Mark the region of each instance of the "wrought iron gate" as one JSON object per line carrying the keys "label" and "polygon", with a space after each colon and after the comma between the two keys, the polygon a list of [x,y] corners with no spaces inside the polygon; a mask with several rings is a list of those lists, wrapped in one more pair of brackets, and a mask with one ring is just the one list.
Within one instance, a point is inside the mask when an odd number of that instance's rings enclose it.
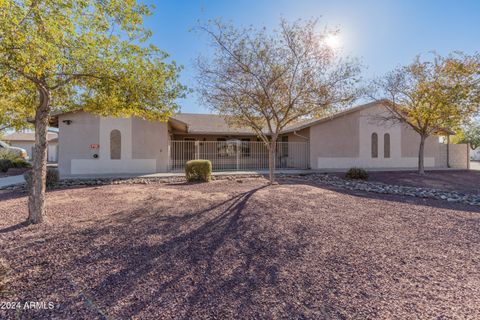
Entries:
{"label": "wrought iron gate", "polygon": [[[173,140],[170,142],[169,155],[170,162],[169,167],[171,171],[183,171],[185,163],[190,160],[197,159],[207,159],[211,161],[213,171],[238,171],[261,170],[268,169],[269,154],[266,145],[262,142],[242,141],[238,140],[218,141],[200,141],[178,140]],[[309,169],[309,142],[277,142],[276,154],[275,161],[277,169]]]}

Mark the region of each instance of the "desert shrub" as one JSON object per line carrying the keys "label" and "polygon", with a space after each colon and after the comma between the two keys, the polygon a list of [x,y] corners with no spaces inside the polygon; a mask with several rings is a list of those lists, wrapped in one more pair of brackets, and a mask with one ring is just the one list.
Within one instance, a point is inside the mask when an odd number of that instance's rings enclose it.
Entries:
{"label": "desert shrub", "polygon": [[208,160],[191,160],[186,163],[185,169],[186,177],[188,182],[198,181],[207,182],[211,180],[211,176],[212,168],[211,162]]}
{"label": "desert shrub", "polygon": [[368,173],[365,169],[353,167],[348,170],[345,176],[346,178],[350,179],[363,180],[367,180],[368,178]]}
{"label": "desert shrub", "polygon": [[0,171],[5,172],[9,170],[7,169],[14,168],[27,168],[31,167],[30,163],[29,163],[25,160],[16,154],[12,152],[7,150],[7,151],[2,150],[0,153]]}
{"label": "desert shrub", "polygon": [[0,159],[0,172],[7,172],[8,170],[9,169],[13,167],[13,163],[12,162],[10,159]]}
{"label": "desert shrub", "polygon": [[[47,168],[46,181],[46,185],[47,189],[51,189],[58,185],[59,181],[59,174],[57,169],[53,168]],[[34,171],[30,170],[26,172],[25,171],[24,176],[27,190],[31,190],[32,186],[33,176],[33,172]]]}
{"label": "desert shrub", "polygon": [[20,157],[18,157],[12,161],[12,167],[15,168],[30,168],[31,166],[31,164],[24,159]]}

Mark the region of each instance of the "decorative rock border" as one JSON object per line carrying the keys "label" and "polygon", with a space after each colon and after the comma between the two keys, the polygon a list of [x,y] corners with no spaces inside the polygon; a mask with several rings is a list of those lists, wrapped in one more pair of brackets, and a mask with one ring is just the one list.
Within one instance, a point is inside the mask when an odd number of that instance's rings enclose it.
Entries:
{"label": "decorative rock border", "polygon": [[302,175],[288,176],[294,178],[319,183],[350,190],[357,190],[383,194],[389,194],[422,198],[427,198],[439,200],[444,200],[450,202],[457,202],[471,205],[480,206],[480,195],[474,194],[469,194],[453,191],[449,191],[431,188],[411,187],[407,186],[393,185],[377,182],[373,182],[358,180],[347,180],[336,176],[325,174],[311,174],[307,175]]}
{"label": "decorative rock border", "polygon": [[[62,179],[54,189],[59,189],[80,186],[93,186],[108,185],[131,184],[145,184],[168,183],[178,183],[187,182],[184,176],[173,176],[171,177],[143,177],[121,178],[98,178],[94,179],[78,178],[74,178]],[[264,176],[257,174],[252,174],[250,175],[222,175],[214,176],[214,180],[232,180],[252,178],[259,178]],[[5,187],[0,187],[0,190],[25,190],[25,184],[22,183]]]}
{"label": "decorative rock border", "polygon": [[[347,180],[333,175],[314,173],[289,175],[287,174],[278,174],[276,178],[287,178],[306,181],[323,184],[350,190],[356,190],[384,194],[389,194],[422,198],[427,198],[467,204],[476,206],[480,206],[480,195],[474,194],[467,194],[454,191],[449,191],[431,188],[409,187],[410,186],[393,185],[377,182],[373,182],[358,180]],[[186,181],[184,177],[180,176],[172,177],[152,177],[130,178],[109,178],[87,179],[63,179],[55,189],[67,188],[77,186],[91,186],[106,185],[129,184],[144,184],[167,183],[181,183]],[[267,176],[260,174],[251,174],[249,175],[224,175],[214,176],[214,180],[238,180],[252,178],[261,178]],[[25,190],[25,184],[16,185],[0,188],[0,190]]]}

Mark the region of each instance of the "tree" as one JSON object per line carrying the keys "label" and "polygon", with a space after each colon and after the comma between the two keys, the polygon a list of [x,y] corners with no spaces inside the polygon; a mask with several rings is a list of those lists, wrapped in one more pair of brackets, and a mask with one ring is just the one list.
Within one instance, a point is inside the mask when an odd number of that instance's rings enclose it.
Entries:
{"label": "tree", "polygon": [[351,103],[358,94],[356,86],[360,69],[357,63],[350,59],[340,59],[335,50],[328,46],[325,40],[333,31],[315,32],[317,20],[291,23],[281,20],[278,30],[268,33],[266,29],[238,28],[220,21],[211,21],[198,27],[211,41],[211,45],[214,50],[211,60],[200,57],[197,61],[199,91],[203,102],[220,114],[233,126],[243,126],[251,128],[266,145],[269,155],[269,173],[270,183],[274,182],[276,143],[280,133],[287,126],[303,118],[323,114],[328,108]]}
{"label": "tree", "polygon": [[19,127],[24,125],[27,118],[33,119],[35,129],[35,149],[33,157],[33,187],[30,193],[28,222],[41,223],[45,208],[45,185],[47,146],[46,134],[51,113],[81,108],[98,115],[127,116],[138,116],[143,118],[165,120],[177,107],[175,99],[183,94],[185,88],[177,82],[179,69],[174,62],[166,63],[167,54],[147,42],[151,33],[143,27],[143,18],[151,13],[151,8],[137,1],[105,0],[5,0],[0,2],[0,114],[0,120],[10,126]]}
{"label": "tree", "polygon": [[473,150],[480,148],[480,121],[473,121],[465,126],[462,131],[463,131],[462,137],[459,139],[458,143],[468,143]]}
{"label": "tree", "polygon": [[410,65],[398,68],[372,83],[376,93],[381,95],[382,101],[390,112],[382,119],[390,122],[405,123],[420,135],[418,163],[418,172],[424,175],[424,145],[427,138],[434,134],[449,132],[469,121],[471,117],[479,111],[480,97],[480,60],[479,55],[466,55],[462,53],[455,53],[445,57],[435,54],[432,61],[422,61],[419,56]]}

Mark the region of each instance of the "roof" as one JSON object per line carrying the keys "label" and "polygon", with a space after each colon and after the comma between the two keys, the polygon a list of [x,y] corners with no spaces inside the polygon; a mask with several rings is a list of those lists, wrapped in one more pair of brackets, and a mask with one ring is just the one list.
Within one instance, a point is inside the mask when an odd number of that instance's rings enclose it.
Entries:
{"label": "roof", "polygon": [[[233,127],[229,126],[224,116],[209,114],[178,113],[171,117],[186,124],[188,128],[188,133],[195,134],[246,134],[251,135],[255,134],[253,130],[247,127]],[[295,123],[288,126],[281,133],[287,133],[304,129],[351,113],[363,110],[382,103],[381,102],[375,101],[364,104],[320,118],[299,120]]]}
{"label": "roof", "polygon": [[188,128],[188,133],[195,134],[240,134],[251,135],[255,134],[251,128],[245,127],[233,127],[228,124],[225,117],[223,116],[212,114],[202,114],[184,113],[175,114],[172,118],[175,120],[180,121],[186,124]]}
{"label": "roof", "polygon": [[[200,134],[239,135],[256,135],[254,131],[248,127],[234,127],[229,125],[226,120],[225,116],[211,114],[177,113],[168,120],[174,129],[187,132],[190,134]],[[311,119],[306,119],[300,120],[288,126],[282,130],[282,133],[287,133],[301,130],[312,126],[318,124],[329,121],[336,118],[374,106],[382,103],[382,101],[376,101],[353,107],[346,110],[325,116],[326,117]],[[82,110],[74,110],[76,111],[62,112],[57,112],[51,116],[52,121],[58,122],[58,116],[61,114],[65,114],[71,112],[76,112]]]}
{"label": "roof", "polygon": [[[15,132],[4,136],[3,140],[8,141],[17,141],[34,142],[35,140],[35,133],[33,132]],[[51,141],[58,138],[58,134],[54,132],[48,132],[47,135],[47,141]]]}

